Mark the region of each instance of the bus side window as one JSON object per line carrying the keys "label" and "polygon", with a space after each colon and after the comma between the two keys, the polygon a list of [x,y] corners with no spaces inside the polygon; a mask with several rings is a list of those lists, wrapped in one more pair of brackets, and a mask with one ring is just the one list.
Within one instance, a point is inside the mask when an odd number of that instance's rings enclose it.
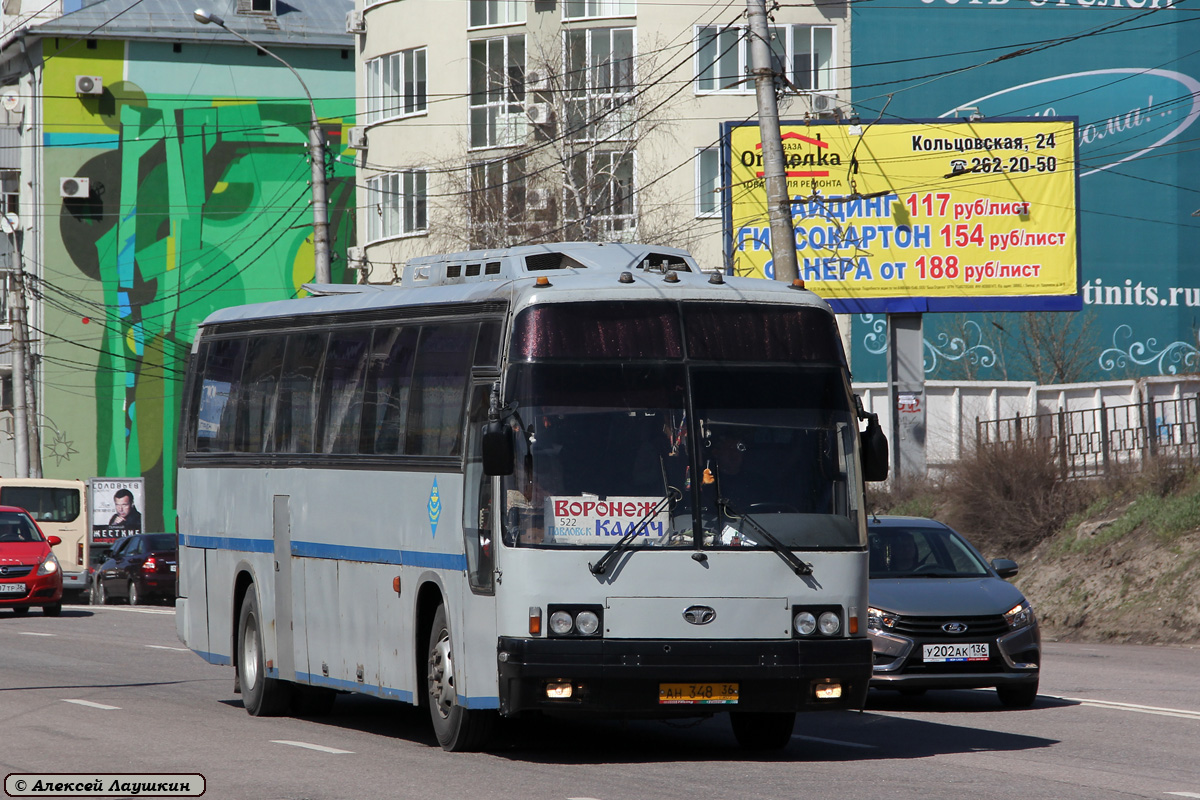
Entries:
{"label": "bus side window", "polygon": [[246,341],[238,338],[212,341],[200,390],[196,450],[200,452],[219,452],[228,451],[232,448],[234,436],[234,405],[230,401],[236,390],[242,369]]}
{"label": "bus side window", "polygon": [[358,453],[365,376],[371,339],[371,330],[334,331],[330,336],[322,378],[321,423],[320,427],[322,440],[321,453]]}
{"label": "bus side window", "polygon": [[479,323],[448,323],[423,326],[417,353],[407,424],[405,453],[412,455],[456,456],[461,453],[462,421],[471,366]]}
{"label": "bus side window", "polygon": [[368,370],[364,404],[360,452],[367,454],[388,455],[400,455],[404,443],[405,419],[407,415],[419,327],[407,326],[396,328],[379,328],[375,331]]}
{"label": "bus side window", "polygon": [[325,349],[325,333],[292,333],[288,339],[278,393],[275,426],[275,452],[301,454],[314,452],[318,391],[317,382]]}
{"label": "bus side window", "polygon": [[282,335],[262,337],[247,354],[236,402],[238,406],[234,448],[240,452],[269,452],[274,449],[273,432],[276,396],[286,340]]}

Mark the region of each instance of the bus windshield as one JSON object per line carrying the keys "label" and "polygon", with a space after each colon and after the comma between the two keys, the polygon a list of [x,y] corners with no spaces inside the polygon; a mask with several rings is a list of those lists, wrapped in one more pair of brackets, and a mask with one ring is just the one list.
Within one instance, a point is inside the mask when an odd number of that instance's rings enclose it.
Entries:
{"label": "bus windshield", "polygon": [[638,531],[635,546],[737,548],[767,547],[771,536],[790,549],[862,548],[863,534],[853,488],[858,480],[855,447],[857,429],[839,369],[833,366],[758,365],[753,367],[674,364],[528,363],[512,367],[509,397],[519,404],[512,421],[517,448],[514,474],[503,479],[502,499],[505,542],[511,545],[545,547],[609,547],[631,531]]}

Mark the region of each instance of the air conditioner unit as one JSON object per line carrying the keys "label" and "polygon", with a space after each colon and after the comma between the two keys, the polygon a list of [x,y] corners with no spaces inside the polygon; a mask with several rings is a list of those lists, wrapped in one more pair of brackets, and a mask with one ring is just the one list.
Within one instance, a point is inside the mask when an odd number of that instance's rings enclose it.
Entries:
{"label": "air conditioner unit", "polygon": [[534,68],[526,71],[525,76],[525,87],[527,91],[549,91],[551,87],[549,70],[544,68]]}
{"label": "air conditioner unit", "polygon": [[526,209],[536,211],[545,210],[549,208],[551,199],[551,194],[550,190],[543,188],[531,188],[526,190],[525,199]]}
{"label": "air conditioner unit", "polygon": [[809,93],[811,107],[812,113],[825,113],[834,111],[838,105],[838,96],[836,92],[827,91],[825,92],[813,92]]}
{"label": "air conditioner unit", "polygon": [[356,126],[348,129],[347,134],[347,146],[360,150],[368,150],[368,142],[367,131],[366,127]]}
{"label": "air conditioner unit", "polygon": [[90,179],[83,177],[64,177],[60,179],[60,197],[66,199],[76,199],[87,198],[90,193]]}
{"label": "air conditioner unit", "polygon": [[75,89],[77,94],[82,95],[99,95],[103,94],[103,81],[100,76],[80,75],[75,76]]}
{"label": "air conditioner unit", "polygon": [[531,123],[537,125],[546,125],[552,122],[554,114],[552,106],[547,103],[534,103],[526,105],[525,111],[528,118]]}
{"label": "air conditioner unit", "polygon": [[365,21],[362,11],[349,11],[346,16],[345,32],[349,34],[362,34],[366,33]]}

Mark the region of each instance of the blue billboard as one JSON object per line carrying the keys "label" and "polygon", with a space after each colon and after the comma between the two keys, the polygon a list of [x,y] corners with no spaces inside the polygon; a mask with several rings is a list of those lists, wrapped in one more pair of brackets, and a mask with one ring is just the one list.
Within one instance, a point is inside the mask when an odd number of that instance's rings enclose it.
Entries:
{"label": "blue billboard", "polygon": [[[894,0],[885,5],[852,3],[852,105],[864,124],[877,120],[1031,117],[1077,119],[1078,191],[1081,312],[1048,312],[1034,315],[930,314],[925,317],[925,370],[929,379],[1039,380],[1050,383],[1200,372],[1200,217],[1200,124],[1200,16],[1185,4],[1157,0]],[[852,357],[856,381],[885,379],[884,318],[876,313],[854,315]]]}

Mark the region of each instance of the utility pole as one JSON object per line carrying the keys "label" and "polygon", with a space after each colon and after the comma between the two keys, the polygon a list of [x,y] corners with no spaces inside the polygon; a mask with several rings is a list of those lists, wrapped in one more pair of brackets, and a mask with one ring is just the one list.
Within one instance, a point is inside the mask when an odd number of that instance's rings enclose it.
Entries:
{"label": "utility pole", "polygon": [[747,0],[747,15],[749,24],[752,71],[755,78],[759,124],[771,238],[771,247],[775,279],[790,283],[799,277],[790,194],[788,187],[775,92],[775,78],[769,42],[770,37],[764,0]]}
{"label": "utility pole", "polygon": [[12,346],[11,351],[12,371],[15,466],[17,478],[30,478],[30,450],[26,379],[27,358],[26,354],[25,309],[25,298],[21,260],[17,242],[18,223],[7,215],[0,215],[0,223],[9,241],[9,277],[8,286],[11,303],[9,310],[12,330]]}

